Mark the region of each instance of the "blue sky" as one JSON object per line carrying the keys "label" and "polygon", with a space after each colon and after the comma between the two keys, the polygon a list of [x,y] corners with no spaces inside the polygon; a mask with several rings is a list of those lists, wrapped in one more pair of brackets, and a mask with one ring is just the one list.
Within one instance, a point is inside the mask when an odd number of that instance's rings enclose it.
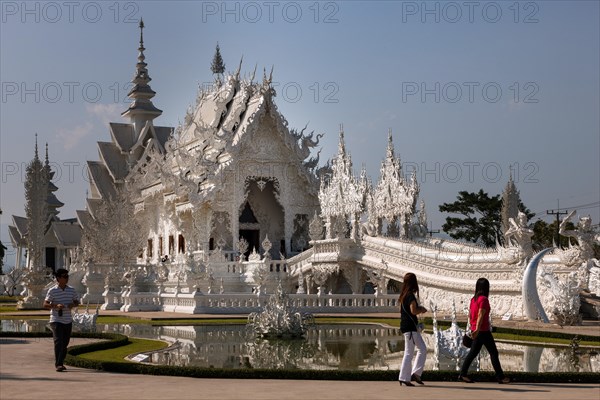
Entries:
{"label": "blue sky", "polygon": [[65,203],[60,215],[65,219],[84,207],[87,185],[84,170],[86,160],[98,160],[96,142],[109,140],[108,121],[121,121],[120,112],[127,108],[126,93],[135,66],[139,36],[137,21],[144,17],[146,55],[156,106],[164,111],[157,125],[176,126],[195,99],[198,86],[213,81],[209,66],[218,41],[228,70],[235,70],[243,54],[243,73],[250,74],[256,65],[258,79],[273,66],[278,108],[293,127],[323,132],[321,161],[333,156],[337,149],[339,125],[343,123],[348,148],[357,172],[363,164],[375,182],[386,145],[388,128],[392,130],[394,143],[407,172],[415,168],[432,227],[439,230],[446,216],[438,212],[439,204],[454,201],[459,190],[501,193],[512,167],[524,204],[546,221],[548,209],[577,207],[581,215],[591,215],[595,225],[600,220],[600,30],[599,1],[475,2],[313,2],[128,1],[124,2],[2,2],[0,33],[0,100],[1,236],[3,243],[8,239],[6,228],[12,214],[24,215],[24,166],[33,157],[34,135],[38,132],[40,144],[48,143],[57,174],[58,198]]}

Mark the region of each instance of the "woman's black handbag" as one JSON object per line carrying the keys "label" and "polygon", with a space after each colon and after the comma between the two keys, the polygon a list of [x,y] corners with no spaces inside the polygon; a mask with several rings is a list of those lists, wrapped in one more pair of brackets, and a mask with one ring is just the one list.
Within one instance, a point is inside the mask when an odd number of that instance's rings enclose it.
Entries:
{"label": "woman's black handbag", "polygon": [[472,337],[467,334],[464,334],[462,340],[463,347],[464,346],[468,348],[471,348],[473,341]]}

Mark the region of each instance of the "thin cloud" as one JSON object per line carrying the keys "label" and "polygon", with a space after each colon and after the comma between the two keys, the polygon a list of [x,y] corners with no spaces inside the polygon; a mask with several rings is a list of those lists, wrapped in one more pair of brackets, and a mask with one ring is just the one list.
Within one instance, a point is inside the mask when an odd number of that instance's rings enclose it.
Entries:
{"label": "thin cloud", "polygon": [[82,124],[71,127],[58,129],[57,137],[62,144],[65,150],[70,150],[74,148],[83,140],[97,131],[101,131],[107,127],[110,121],[119,121],[122,105],[120,104],[85,104],[86,117],[86,121]]}
{"label": "thin cloud", "polygon": [[88,121],[81,125],[78,125],[72,128],[59,128],[57,135],[58,139],[62,142],[65,150],[70,150],[74,148],[79,142],[87,136],[90,135],[94,128],[94,124]]}
{"label": "thin cloud", "polygon": [[121,111],[123,111],[123,104],[114,103],[108,104],[90,104],[86,104],[86,109],[87,113],[92,115],[96,117],[101,122],[103,126],[108,126],[109,122],[115,121],[119,121],[121,116]]}

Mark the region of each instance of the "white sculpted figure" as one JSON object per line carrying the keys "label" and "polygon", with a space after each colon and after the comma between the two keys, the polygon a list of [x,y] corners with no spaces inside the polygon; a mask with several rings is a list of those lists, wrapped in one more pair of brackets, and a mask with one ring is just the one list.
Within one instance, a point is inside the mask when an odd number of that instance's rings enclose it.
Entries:
{"label": "white sculpted figure", "polygon": [[576,264],[580,265],[579,274],[579,281],[582,288],[587,289],[591,292],[596,294],[600,293],[600,268],[598,264],[598,260],[594,259],[593,242],[600,242],[600,235],[592,230],[591,225],[591,218],[588,216],[579,218],[576,230],[567,230],[566,225],[575,214],[575,209],[564,218],[559,227],[559,233],[564,236],[577,238],[578,246],[574,247],[577,251],[577,257]]}
{"label": "white sculpted figure", "polygon": [[593,248],[592,244],[594,240],[600,241],[600,234],[595,233],[591,228],[591,219],[589,216],[580,218],[577,226],[577,230],[567,230],[566,225],[575,214],[575,209],[564,218],[559,227],[559,233],[564,236],[577,238],[580,252],[579,254],[580,260],[583,262],[593,257]]}
{"label": "white sculpted figure", "polygon": [[521,260],[530,258],[533,253],[532,242],[533,230],[527,227],[527,215],[519,211],[516,222],[513,218],[509,218],[509,229],[504,233],[508,243],[512,242],[518,246],[523,253]]}

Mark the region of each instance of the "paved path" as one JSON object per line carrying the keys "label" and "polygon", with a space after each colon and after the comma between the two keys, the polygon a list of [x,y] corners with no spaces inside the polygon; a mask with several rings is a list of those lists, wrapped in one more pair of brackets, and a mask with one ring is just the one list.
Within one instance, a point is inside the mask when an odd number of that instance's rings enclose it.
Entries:
{"label": "paved path", "polygon": [[[0,400],[28,399],[33,400],[71,399],[100,400],[122,400],[215,399],[224,400],[233,399],[322,400],[408,399],[467,399],[471,398],[500,400],[507,399],[516,400],[534,399],[552,400],[556,399],[591,400],[600,399],[600,382],[596,384],[522,384],[500,385],[493,383],[478,383],[469,385],[457,382],[428,382],[422,387],[400,387],[396,382],[271,380],[239,379],[210,379],[120,374],[71,367],[65,372],[59,373],[53,369],[52,338],[23,339],[19,338],[0,338]],[[84,344],[89,339],[73,338],[71,345]]]}

